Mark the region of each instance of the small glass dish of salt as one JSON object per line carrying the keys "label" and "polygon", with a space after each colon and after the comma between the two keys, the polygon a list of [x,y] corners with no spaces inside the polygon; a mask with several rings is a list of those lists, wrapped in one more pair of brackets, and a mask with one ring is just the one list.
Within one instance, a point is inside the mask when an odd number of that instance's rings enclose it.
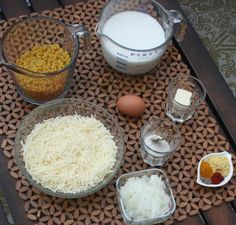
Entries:
{"label": "small glass dish of salt", "polygon": [[179,129],[175,126],[173,122],[167,120],[156,118],[152,118],[141,128],[141,154],[144,161],[151,166],[162,166],[171,156],[174,151],[180,146],[181,140],[181,135]]}
{"label": "small glass dish of salt", "polygon": [[163,171],[159,169],[148,169],[142,171],[127,173],[120,176],[117,180],[116,184],[118,204],[125,224],[130,225],[150,225],[163,222],[167,220],[175,211],[176,205],[172,191],[168,181],[167,177]]}

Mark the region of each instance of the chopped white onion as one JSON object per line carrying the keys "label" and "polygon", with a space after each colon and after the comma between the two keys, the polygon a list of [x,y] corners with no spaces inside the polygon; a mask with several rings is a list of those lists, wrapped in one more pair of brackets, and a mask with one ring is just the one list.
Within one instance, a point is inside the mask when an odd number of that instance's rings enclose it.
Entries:
{"label": "chopped white onion", "polygon": [[155,175],[151,175],[150,177],[144,176],[140,178],[138,177],[132,177],[128,179],[124,186],[122,186],[120,192],[122,201],[124,205],[126,211],[129,217],[137,221],[140,220],[155,218],[155,217],[160,216],[166,213],[170,208],[171,200],[169,196],[165,191],[166,186],[159,176]]}

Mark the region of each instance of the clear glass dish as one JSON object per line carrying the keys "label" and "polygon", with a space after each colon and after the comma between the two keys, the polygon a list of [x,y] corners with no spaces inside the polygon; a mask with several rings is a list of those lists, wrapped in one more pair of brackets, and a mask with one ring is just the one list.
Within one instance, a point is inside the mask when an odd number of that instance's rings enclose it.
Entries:
{"label": "clear glass dish", "polygon": [[[142,128],[141,131],[141,154],[144,161],[151,166],[161,166],[172,156],[173,152],[177,150],[181,143],[181,134],[178,128],[173,122],[166,120],[152,117]],[[157,139],[160,138],[160,140]]]}
{"label": "clear glass dish", "polygon": [[[4,34],[1,40],[0,50],[1,49],[0,59],[7,67],[14,81],[17,90],[24,99],[30,103],[39,105],[51,100],[65,96],[71,86],[74,70],[80,46],[79,43],[79,39],[82,35],[84,39],[84,49],[85,53],[89,49],[90,41],[90,36],[86,29],[80,24],[67,25],[56,19],[44,16],[37,16],[35,17],[29,17],[13,24]],[[19,57],[37,45],[44,45],[46,44],[57,44],[68,53],[71,59],[68,65],[66,65],[60,70],[52,72],[35,72],[18,66],[16,62]]]}
{"label": "clear glass dish", "polygon": [[[117,121],[104,109],[94,104],[87,101],[81,99],[69,98],[54,100],[39,106],[35,109],[28,115],[24,118],[17,132],[15,140],[14,149],[14,156],[17,163],[22,173],[34,187],[47,194],[58,197],[67,198],[76,198],[86,196],[96,192],[102,188],[109,183],[118,171],[123,161],[125,149],[123,137],[123,133],[120,128]],[[32,130],[36,124],[42,122],[43,120],[59,116],[72,115],[76,113],[82,116],[93,116],[101,122],[103,123],[106,128],[110,130],[118,149],[116,156],[116,160],[113,171],[105,176],[105,178],[99,183],[86,191],[74,194],[68,193],[55,192],[42,186],[41,184],[36,182],[28,172],[25,167],[22,155],[22,147],[21,143]]]}
{"label": "clear glass dish", "polygon": [[[149,169],[136,172],[133,172],[121,175],[117,180],[116,184],[117,192],[118,203],[124,222],[128,225],[150,225],[158,223],[161,223],[167,220],[175,210],[176,206],[176,205],[173,194],[171,188],[169,184],[168,178],[162,170],[153,168],[155,169]],[[145,175],[149,177],[152,175],[158,175],[162,180],[165,184],[166,188],[165,190],[166,192],[169,196],[171,200],[171,204],[168,212],[167,212],[163,215],[153,218],[146,220],[142,220],[136,221],[138,220],[133,219],[128,216],[121,197],[120,191],[121,187],[125,184],[128,178],[133,177],[141,177]]]}
{"label": "clear glass dish", "polygon": [[[167,90],[168,94],[166,111],[166,115],[171,118],[173,122],[177,122],[182,123],[191,118],[192,116],[195,112],[197,108],[201,105],[204,100],[206,96],[206,90],[204,86],[200,80],[192,76],[180,75],[179,75],[174,78],[171,81],[169,85]],[[183,93],[178,96],[180,97],[177,97],[177,92],[179,91]]]}

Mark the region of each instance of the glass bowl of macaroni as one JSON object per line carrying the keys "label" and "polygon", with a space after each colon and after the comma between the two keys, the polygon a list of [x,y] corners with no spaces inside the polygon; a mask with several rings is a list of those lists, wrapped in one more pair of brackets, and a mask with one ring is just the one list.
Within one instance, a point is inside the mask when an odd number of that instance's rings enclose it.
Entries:
{"label": "glass bowl of macaroni", "polygon": [[[64,198],[76,198],[86,196],[95,193],[109,183],[117,173],[123,161],[125,151],[123,133],[116,119],[104,109],[96,105],[85,100],[73,98],[63,98],[61,99],[53,100],[39,106],[26,116],[24,118],[17,132],[14,145],[14,157],[19,167],[21,172],[31,184],[39,190],[49,195]],[[70,133],[70,127],[64,123],[62,124],[67,131],[63,134],[65,138],[61,138],[61,145],[65,146],[59,155],[52,153],[53,162],[49,162],[50,154],[43,154],[46,152],[50,152],[49,147],[44,149],[44,151],[38,151],[39,155],[37,157],[37,148],[33,149],[36,160],[42,162],[42,157],[45,163],[39,165],[29,170],[29,163],[25,160],[24,155],[25,148],[24,147],[25,142],[37,125],[41,124],[46,121],[60,117],[71,116],[76,116],[74,115],[96,119],[109,132],[116,147],[111,169],[107,173],[103,172],[102,176],[95,182],[91,184],[90,180],[94,177],[87,176],[89,185],[86,190],[79,186],[81,183],[79,179],[75,176],[71,176],[71,174],[79,174],[78,166],[80,168],[84,169],[81,165],[79,160],[77,161],[70,157],[68,158],[68,151],[70,152],[71,148],[75,146],[72,141],[66,148],[66,141],[62,139],[69,139],[73,136],[75,132]],[[103,169],[105,162],[102,158],[102,155],[92,142],[94,138],[88,135],[87,140],[83,135],[82,142],[76,143],[79,155],[86,154],[87,150],[90,155],[87,159],[85,165],[87,169],[83,170],[85,174],[89,171],[97,171],[96,173],[100,174],[102,170],[98,170],[99,163]],[[49,188],[42,184],[45,180],[39,183],[33,171],[37,169],[38,174],[45,173],[48,182],[55,182],[55,189]],[[87,145],[88,143],[89,148],[94,148],[98,153],[95,158],[90,152],[93,152],[86,148],[86,152],[81,150],[81,145]],[[59,187],[63,183],[71,186],[75,184],[78,190],[83,190],[81,191],[73,191],[65,185],[66,191],[62,191]],[[38,139],[45,143],[46,141],[45,136],[49,136],[48,134],[42,133]],[[49,163],[53,165],[61,165],[56,170],[50,173],[52,167],[48,167]],[[99,146],[100,144],[100,140],[105,139],[105,135],[96,141]],[[85,129],[95,129],[90,127],[83,123]],[[64,158],[69,159],[66,164],[62,164]],[[50,136],[48,139],[51,144],[55,143],[49,139],[55,138]],[[106,142],[107,151],[110,151],[110,146]],[[72,167],[73,160],[78,167],[76,167]],[[52,129],[52,132],[56,134],[58,130]],[[55,179],[55,176],[64,177],[60,179]],[[29,152],[33,145],[26,150]],[[61,170],[64,174],[59,174]]]}
{"label": "glass bowl of macaroni", "polygon": [[51,100],[65,96],[72,83],[72,78],[79,50],[79,36],[83,35],[84,41],[84,51],[88,50],[90,41],[90,37],[89,34],[84,27],[78,24],[71,25],[67,25],[60,21],[50,17],[40,16],[36,17],[29,17],[14,24],[5,32],[1,41],[2,61],[8,64],[11,64],[11,69],[8,69],[13,78],[17,90],[22,97],[30,103],[38,105]]}

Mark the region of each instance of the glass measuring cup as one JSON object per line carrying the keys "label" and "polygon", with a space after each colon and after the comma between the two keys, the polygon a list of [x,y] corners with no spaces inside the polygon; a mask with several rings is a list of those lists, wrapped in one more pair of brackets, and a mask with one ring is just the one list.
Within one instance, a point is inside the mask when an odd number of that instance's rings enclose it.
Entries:
{"label": "glass measuring cup", "polygon": [[[165,10],[163,6],[155,0],[111,0],[106,3],[101,13],[99,22],[97,26],[97,33],[98,37],[100,37],[103,55],[108,64],[115,69],[123,73],[132,75],[136,75],[143,74],[149,71],[155,67],[168,46],[174,33],[178,41],[182,41],[186,29],[186,25],[182,16],[178,11],[174,10]],[[138,50],[140,49],[132,49],[126,46],[120,44],[104,33],[103,29],[105,24],[112,16],[122,12],[126,12],[128,11],[134,11],[141,12],[153,17],[160,24],[164,31],[165,41],[160,45],[150,49]],[[116,35],[123,35],[121,33]],[[137,36],[132,38],[138,38]],[[174,30],[175,23],[176,26]]]}
{"label": "glass measuring cup", "polygon": [[[41,104],[47,101],[65,96],[71,84],[75,65],[79,50],[79,44],[78,37],[83,36],[84,40],[84,50],[87,51],[90,45],[90,35],[82,25],[77,24],[71,25],[67,25],[60,21],[50,17],[40,16],[36,17],[30,17],[20,21],[12,26],[5,32],[1,41],[1,48],[2,58],[0,59],[1,63],[7,67],[14,81],[17,90],[22,97],[27,101],[34,104]],[[16,60],[23,54],[37,45],[43,45],[46,44],[59,44],[60,47],[67,51],[70,57],[70,63],[58,71],[45,73],[35,72],[20,67],[16,65]]]}

